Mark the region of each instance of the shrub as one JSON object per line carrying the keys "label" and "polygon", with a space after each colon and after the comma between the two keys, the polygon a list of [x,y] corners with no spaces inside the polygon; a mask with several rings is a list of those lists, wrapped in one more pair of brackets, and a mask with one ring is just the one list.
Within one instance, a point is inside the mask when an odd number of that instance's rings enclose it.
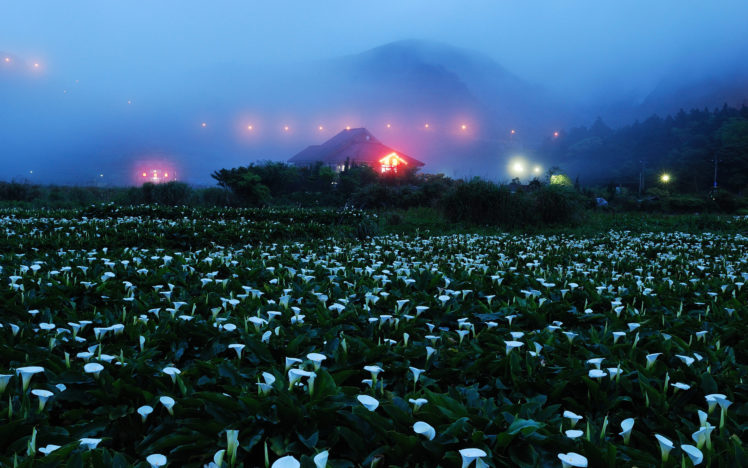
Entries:
{"label": "shrub", "polygon": [[560,185],[544,186],[532,192],[533,205],[541,223],[546,224],[572,224],[578,222],[582,211],[583,205],[580,195],[572,189],[566,186]]}

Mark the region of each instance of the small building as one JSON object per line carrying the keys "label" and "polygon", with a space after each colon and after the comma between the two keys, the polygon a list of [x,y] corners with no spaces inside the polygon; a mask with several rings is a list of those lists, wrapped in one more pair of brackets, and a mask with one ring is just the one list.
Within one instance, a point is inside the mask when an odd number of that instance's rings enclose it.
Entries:
{"label": "small building", "polygon": [[366,165],[380,173],[397,173],[399,168],[420,168],[424,163],[391,148],[383,144],[378,140],[364,127],[344,130],[322,144],[310,146],[289,159],[289,163],[303,167],[321,163],[339,172],[344,170],[346,165]]}

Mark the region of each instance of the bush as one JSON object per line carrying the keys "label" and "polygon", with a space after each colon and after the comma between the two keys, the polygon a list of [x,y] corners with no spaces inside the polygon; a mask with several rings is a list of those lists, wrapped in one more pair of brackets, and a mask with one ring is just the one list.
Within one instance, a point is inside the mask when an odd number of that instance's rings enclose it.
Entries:
{"label": "bush", "polygon": [[669,207],[671,211],[679,213],[688,213],[701,212],[705,211],[707,206],[706,199],[698,197],[686,195],[677,195],[669,198]]}
{"label": "bush", "polygon": [[544,186],[532,192],[533,204],[542,224],[573,224],[578,222],[583,208],[583,203],[579,194],[569,187],[561,185]]}
{"label": "bush", "polygon": [[41,193],[39,187],[32,184],[15,182],[5,183],[0,182],[0,200],[5,201],[30,202],[40,197]]}

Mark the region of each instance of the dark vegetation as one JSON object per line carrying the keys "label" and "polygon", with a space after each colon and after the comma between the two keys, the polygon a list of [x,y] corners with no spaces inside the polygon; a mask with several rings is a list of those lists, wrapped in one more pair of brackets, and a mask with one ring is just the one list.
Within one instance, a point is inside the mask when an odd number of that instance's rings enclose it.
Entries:
{"label": "dark vegetation", "polygon": [[[613,130],[599,119],[590,127],[577,127],[561,133],[559,137],[547,140],[538,151],[548,161],[563,161],[564,167],[583,173],[588,183],[617,185],[638,192],[640,172],[642,176],[644,188],[661,187],[660,177],[665,171],[672,176],[667,188],[674,193],[699,195],[713,189],[715,158],[717,159],[717,178],[719,188],[731,193],[744,194],[748,186],[748,107],[734,108],[725,105],[722,109],[681,111],[675,115],[662,118],[655,115],[644,121]],[[691,209],[680,202],[674,209]]]}

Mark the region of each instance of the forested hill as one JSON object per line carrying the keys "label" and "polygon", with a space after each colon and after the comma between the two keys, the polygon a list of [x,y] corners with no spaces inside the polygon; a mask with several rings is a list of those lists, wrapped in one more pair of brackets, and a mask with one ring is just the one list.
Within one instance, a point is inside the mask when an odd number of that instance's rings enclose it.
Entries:
{"label": "forested hill", "polygon": [[718,161],[718,186],[733,192],[741,192],[748,188],[748,107],[734,108],[725,105],[720,109],[682,111],[664,118],[655,115],[644,121],[613,130],[599,118],[591,127],[577,127],[561,133],[559,137],[545,141],[539,150],[544,159],[555,161],[572,177],[579,176],[583,184],[613,183],[631,186],[637,185],[642,166],[646,186],[657,184],[662,173],[671,174],[670,187],[682,192],[698,192],[710,189],[713,184],[715,155]]}

